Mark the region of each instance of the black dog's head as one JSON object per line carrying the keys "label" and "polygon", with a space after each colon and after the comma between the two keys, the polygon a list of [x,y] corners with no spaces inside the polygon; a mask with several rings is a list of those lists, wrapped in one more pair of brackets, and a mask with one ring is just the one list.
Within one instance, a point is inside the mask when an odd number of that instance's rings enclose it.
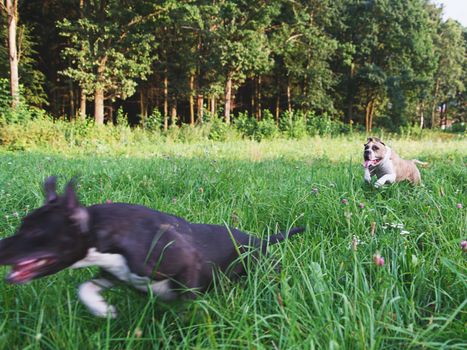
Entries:
{"label": "black dog's head", "polygon": [[85,207],[80,206],[71,182],[66,186],[63,196],[56,195],[56,177],[49,177],[45,182],[45,204],[32,212],[24,218],[20,227],[16,234],[0,241],[0,265],[11,265],[12,269],[7,277],[7,281],[13,283],[25,283],[33,279],[48,275],[53,274],[71,265],[85,256],[87,251],[89,215]]}

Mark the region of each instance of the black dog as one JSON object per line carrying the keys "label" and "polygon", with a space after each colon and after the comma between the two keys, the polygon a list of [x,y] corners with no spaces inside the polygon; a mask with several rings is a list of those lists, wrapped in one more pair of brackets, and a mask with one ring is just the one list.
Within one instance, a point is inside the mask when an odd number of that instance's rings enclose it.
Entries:
{"label": "black dog", "polygon": [[244,274],[246,265],[239,257],[244,255],[257,257],[265,253],[268,245],[282,241],[288,236],[305,231],[296,227],[286,234],[271,235],[265,241],[237,230],[215,225],[190,223],[180,218],[141,206],[121,203],[102,204],[85,207],[80,205],[71,182],[67,185],[63,196],[56,195],[56,177],[49,177],[45,183],[46,203],[25,217],[19,231],[13,236],[0,241],[0,264],[13,266],[6,280],[12,283],[25,283],[33,279],[56,273],[68,267],[99,266],[102,270],[100,277],[84,283],[79,288],[79,298],[95,316],[116,316],[115,308],[105,302],[100,293],[104,289],[111,287],[117,279],[128,283],[142,291],[151,291],[167,301],[180,295],[193,299],[197,292],[205,291],[211,284],[215,269],[236,276]]}

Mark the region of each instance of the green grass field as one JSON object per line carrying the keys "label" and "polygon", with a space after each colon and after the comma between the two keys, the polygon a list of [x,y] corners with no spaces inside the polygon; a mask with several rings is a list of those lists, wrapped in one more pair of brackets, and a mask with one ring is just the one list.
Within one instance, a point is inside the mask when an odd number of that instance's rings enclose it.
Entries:
{"label": "green grass field", "polygon": [[[115,320],[95,319],[77,299],[77,285],[94,276],[94,269],[70,270],[21,286],[1,282],[0,305],[0,349],[359,349],[467,349],[466,255],[458,244],[467,237],[466,213],[467,143],[465,139],[429,141],[392,140],[391,144],[404,158],[416,157],[431,164],[421,170],[424,185],[416,188],[404,183],[376,190],[363,184],[361,160],[362,138],[317,139],[297,141],[201,143],[191,145],[162,143],[151,149],[125,148],[108,150],[100,147],[98,157],[91,150],[59,150],[47,154],[36,151],[13,153],[0,150],[0,236],[14,234],[22,216],[43,203],[42,182],[48,175],[59,175],[61,187],[71,176],[78,176],[80,200],[87,205],[110,200],[141,204],[198,222],[232,225],[260,236],[300,225],[308,227],[304,234],[271,249],[272,256],[283,264],[279,275],[274,272],[273,260],[265,260],[244,279],[234,282],[222,278],[209,293],[193,302],[165,303],[124,286],[105,292],[106,299],[117,307],[120,316]],[[374,264],[373,256],[378,250],[385,259],[384,267]],[[351,247],[354,235],[359,241],[356,251]],[[377,224],[372,238],[371,228],[373,221]],[[8,268],[0,267],[2,278]],[[403,224],[403,230],[390,224]]]}

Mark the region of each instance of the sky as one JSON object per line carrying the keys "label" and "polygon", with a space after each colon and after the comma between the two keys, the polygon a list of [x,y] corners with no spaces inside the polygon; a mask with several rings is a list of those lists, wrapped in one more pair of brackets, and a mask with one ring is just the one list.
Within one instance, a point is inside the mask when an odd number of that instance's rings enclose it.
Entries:
{"label": "sky", "polygon": [[467,27],[467,0],[436,0],[435,2],[443,5],[444,9],[444,19],[450,18],[454,19],[458,21],[465,27]]}

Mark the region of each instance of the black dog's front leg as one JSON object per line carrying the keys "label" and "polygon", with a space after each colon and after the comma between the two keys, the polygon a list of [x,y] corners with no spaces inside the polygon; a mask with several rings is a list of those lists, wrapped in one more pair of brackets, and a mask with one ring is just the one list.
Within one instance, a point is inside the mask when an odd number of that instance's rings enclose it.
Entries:
{"label": "black dog's front leg", "polygon": [[95,278],[84,283],[79,286],[78,293],[80,301],[85,305],[92,314],[96,316],[105,318],[106,317],[116,318],[117,314],[116,309],[113,305],[109,305],[104,299],[101,294],[101,292],[107,289],[112,287],[114,284],[109,276],[104,273],[102,273]]}

